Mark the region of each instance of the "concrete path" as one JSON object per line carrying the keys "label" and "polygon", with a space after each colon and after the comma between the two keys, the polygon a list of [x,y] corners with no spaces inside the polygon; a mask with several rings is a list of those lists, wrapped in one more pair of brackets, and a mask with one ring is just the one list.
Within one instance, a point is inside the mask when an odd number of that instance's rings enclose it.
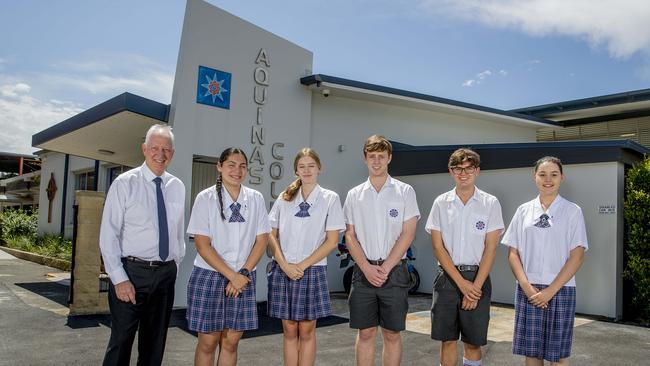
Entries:
{"label": "concrete path", "polygon": [[[101,362],[110,331],[107,320],[79,318],[69,319],[66,305],[69,274],[58,270],[2,255],[0,250],[0,365],[97,365]],[[650,329],[578,318],[574,334],[572,365],[646,365],[650,359]],[[430,296],[417,296],[409,299],[412,311],[409,315],[408,330],[403,332],[404,346],[403,365],[438,365],[439,344],[428,337]],[[346,323],[317,329],[318,343],[317,365],[353,365],[355,332]],[[512,309],[505,307],[493,307],[489,343],[484,349],[485,365],[523,365],[523,359],[511,354]],[[242,339],[239,350],[239,365],[282,365],[282,334]],[[191,365],[197,338],[177,327],[170,327],[164,365]],[[343,294],[332,294],[336,315],[347,316],[347,308]],[[133,365],[137,353],[134,346]]]}

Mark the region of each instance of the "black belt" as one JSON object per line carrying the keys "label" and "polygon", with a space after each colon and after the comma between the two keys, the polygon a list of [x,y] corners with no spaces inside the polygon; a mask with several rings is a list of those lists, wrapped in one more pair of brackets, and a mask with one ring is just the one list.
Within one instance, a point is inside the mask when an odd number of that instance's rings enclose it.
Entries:
{"label": "black belt", "polygon": [[122,260],[131,262],[152,267],[156,267],[169,265],[176,262],[174,260],[166,261],[150,261],[131,256],[126,256],[128,257],[123,257]]}
{"label": "black belt", "polygon": [[[457,268],[459,272],[475,272],[479,270],[479,266],[477,265],[459,265],[454,267]],[[441,271],[445,271],[444,270],[441,265],[439,268]]]}
{"label": "black belt", "polygon": [[[368,263],[372,265],[381,265],[386,261],[383,259],[375,260],[371,260],[367,259]],[[401,259],[399,263],[397,265],[401,264],[406,263],[407,259]]]}
{"label": "black belt", "polygon": [[459,266],[454,266],[461,272],[474,272],[478,271],[479,267],[478,265],[457,265]]}

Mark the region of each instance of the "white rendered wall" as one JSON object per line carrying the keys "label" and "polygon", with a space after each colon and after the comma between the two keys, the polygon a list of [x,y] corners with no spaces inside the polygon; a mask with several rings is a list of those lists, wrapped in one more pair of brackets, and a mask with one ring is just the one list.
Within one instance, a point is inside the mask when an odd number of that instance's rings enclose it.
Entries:
{"label": "white rendered wall", "polygon": [[[42,160],[42,170],[39,200],[39,212],[38,235],[50,234],[59,235],[61,226],[61,206],[63,197],[64,187],[65,154],[53,152],[49,152],[40,156]],[[66,208],[64,226],[64,236],[71,239],[73,226],[73,211],[72,206],[74,202],[75,190],[74,173],[83,171],[94,170],[94,160],[79,157],[70,155],[69,160],[66,199]],[[47,222],[49,202],[46,189],[53,171],[57,188],[52,206],[52,223]]]}
{"label": "white rendered wall", "polygon": [[[51,234],[59,234],[61,222],[61,207],[64,177],[65,155],[58,153],[47,153],[41,155],[41,180],[39,198],[38,235]],[[47,187],[53,171],[54,177],[57,187],[56,193],[52,202],[51,217],[51,222],[47,223],[49,203],[47,192]]]}
{"label": "white rendered wall", "polygon": [[[621,304],[622,292],[620,270],[622,263],[623,224],[622,211],[622,202],[618,196],[623,173],[622,164],[612,162],[608,163],[570,165],[564,166],[566,178],[560,189],[560,194],[567,199],[580,205],[585,217],[590,248],[586,253],[585,262],[576,277],[577,285],[577,312],[614,318],[621,316]],[[418,224],[417,235],[414,245],[417,259],[415,265],[421,276],[420,292],[431,293],[434,269],[438,266],[432,251],[430,236],[425,232],[424,227],[433,201],[436,196],[453,188],[453,180],[448,174],[417,175],[398,178],[414,186],[418,196],[418,203],[423,216]],[[538,195],[533,181],[531,168],[497,170],[482,171],[477,180],[477,187],[496,196],[502,205],[504,222],[507,227],[517,207]],[[492,301],[513,304],[515,281],[507,261],[507,247],[500,244],[497,250],[497,256],[491,274],[493,289]],[[617,205],[617,214],[598,214],[598,205]]]}

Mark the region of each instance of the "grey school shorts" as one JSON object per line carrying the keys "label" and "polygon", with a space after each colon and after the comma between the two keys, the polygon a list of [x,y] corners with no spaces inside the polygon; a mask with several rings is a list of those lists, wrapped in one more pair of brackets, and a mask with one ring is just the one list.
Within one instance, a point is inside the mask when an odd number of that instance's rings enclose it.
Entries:
{"label": "grey school shorts", "polygon": [[[455,283],[441,268],[434,281],[433,298],[431,313],[431,339],[445,341],[457,341],[460,334],[462,342],[480,346],[487,344],[487,334],[490,315],[491,283],[489,275],[482,287],[482,296],[474,310],[467,311],[461,309],[463,295]],[[474,281],[477,271],[464,271],[460,274],[469,281]]]}
{"label": "grey school shorts", "polygon": [[356,263],[353,270],[351,293],[348,300],[350,311],[350,328],[363,329],[379,326],[385,329],[393,331],[401,331],[405,329],[405,322],[408,309],[408,291],[410,284],[410,279],[406,262],[402,261],[391,270],[387,280],[382,287],[376,287],[370,284]]}

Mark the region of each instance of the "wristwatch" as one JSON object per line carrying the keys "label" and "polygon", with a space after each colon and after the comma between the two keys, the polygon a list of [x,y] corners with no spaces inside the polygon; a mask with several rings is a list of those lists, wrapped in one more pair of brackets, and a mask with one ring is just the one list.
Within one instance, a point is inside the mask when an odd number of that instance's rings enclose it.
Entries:
{"label": "wristwatch", "polygon": [[247,277],[250,277],[250,272],[249,270],[245,268],[241,268],[238,272],[238,273],[243,275]]}

